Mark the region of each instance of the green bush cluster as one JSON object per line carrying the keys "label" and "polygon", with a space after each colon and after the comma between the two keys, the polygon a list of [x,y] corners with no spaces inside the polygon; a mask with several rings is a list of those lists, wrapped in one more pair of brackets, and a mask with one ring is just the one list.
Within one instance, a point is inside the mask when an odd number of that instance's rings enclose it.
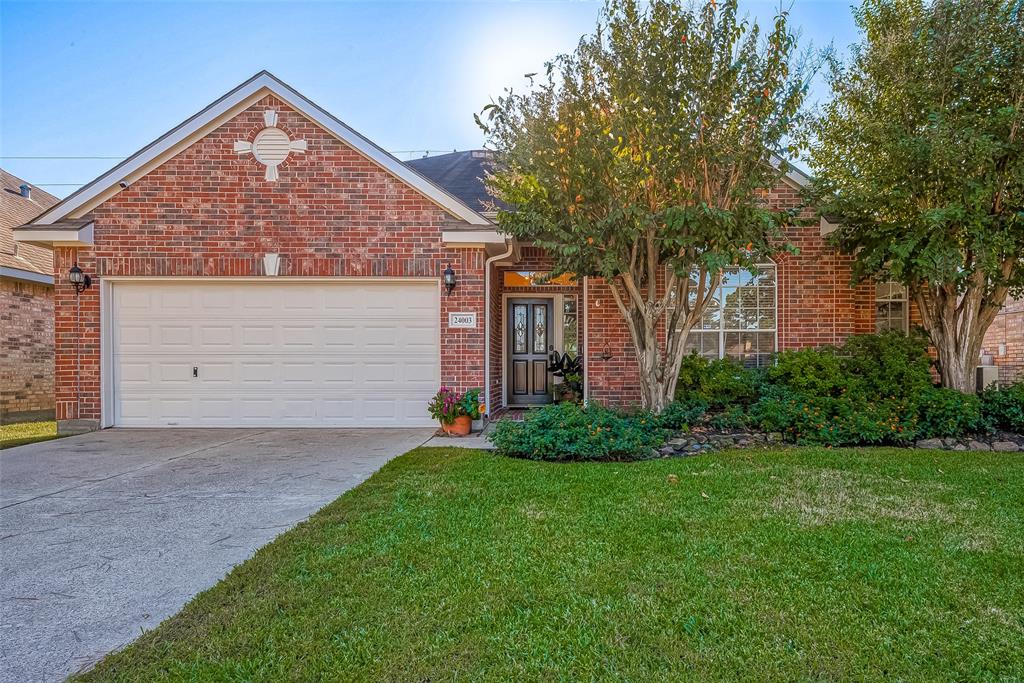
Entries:
{"label": "green bush cluster", "polygon": [[925,339],[894,333],[851,337],[844,346],[779,352],[776,363],[764,370],[748,369],[735,362],[690,356],[684,360],[675,401],[658,416],[646,412],[628,413],[593,404],[587,407],[565,402],[529,411],[525,421],[500,421],[491,438],[500,454],[539,460],[591,460],[644,458],[661,445],[668,434],[703,422],[717,429],[755,429],[781,433],[789,442],[838,446],[861,445],[904,445],[919,439],[949,437],[997,429],[1024,433],[1024,383],[972,396],[933,386]]}
{"label": "green bush cluster", "polygon": [[[785,351],[777,354],[775,364],[764,370],[749,370],[732,361],[710,361],[694,356],[685,359],[676,400],[686,408],[687,425],[702,421],[716,428],[754,428],[781,433],[791,442],[833,445],[904,444],[918,439],[958,436],[997,428],[1024,432],[1024,384],[975,396],[933,386],[926,338],[886,332],[886,334],[852,336],[843,346]],[[709,414],[701,416],[694,413],[701,406],[706,406]]]}
{"label": "green bush cluster", "polygon": [[599,460],[632,459],[647,457],[664,442],[666,432],[658,419],[648,413],[629,414],[594,404],[584,407],[574,403],[559,403],[529,411],[523,421],[502,420],[496,426],[490,438],[500,454],[536,460]]}
{"label": "green bush cluster", "polygon": [[1018,433],[1024,433],[1024,380],[1007,388],[999,390],[986,390],[980,394],[981,409],[985,419],[992,427]]}

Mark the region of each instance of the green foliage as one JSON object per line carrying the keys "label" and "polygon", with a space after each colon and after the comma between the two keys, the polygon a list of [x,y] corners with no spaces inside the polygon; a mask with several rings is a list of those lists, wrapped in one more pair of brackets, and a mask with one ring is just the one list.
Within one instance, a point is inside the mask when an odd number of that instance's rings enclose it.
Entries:
{"label": "green foliage", "polygon": [[930,387],[918,397],[918,438],[955,437],[972,432],[985,431],[986,425],[982,417],[981,402],[977,396],[964,394],[958,391],[944,388]]}
{"label": "green foliage", "polygon": [[744,406],[738,405],[727,406],[723,411],[712,416],[708,422],[713,428],[721,430],[742,429],[750,425],[751,421]]}
{"label": "green foliage", "polygon": [[810,161],[815,175],[813,196],[823,215],[842,217],[833,239],[845,251],[854,256],[854,280],[895,279],[908,287],[921,312],[923,324],[938,351],[944,385],[971,392],[974,365],[984,333],[1009,292],[1024,288],[1024,77],[1024,5],[1018,0],[865,0],[855,15],[863,37],[846,64],[833,60],[829,79],[834,95],[812,127]]}
{"label": "green foliage", "polygon": [[468,416],[475,420],[480,417],[480,396],[481,390],[477,388],[468,390],[460,393],[454,388],[442,386],[428,404],[428,413],[435,419],[444,424],[449,424],[459,417]]}
{"label": "green foliage", "polygon": [[881,398],[908,400],[932,385],[926,339],[918,335],[905,335],[895,331],[877,335],[857,335],[849,337],[842,347],[824,347],[785,351],[777,354],[776,363],[767,370],[768,379],[771,383],[784,386],[793,391],[814,396],[840,396],[846,394],[861,395],[872,399]]}
{"label": "green foliage", "polygon": [[689,398],[672,401],[656,418],[657,426],[675,431],[685,430],[700,420],[708,410],[708,403],[699,398]]}
{"label": "green foliage", "polygon": [[775,364],[767,369],[768,381],[773,384],[785,386],[792,391],[818,397],[838,396],[848,388],[851,379],[844,370],[843,361],[832,346],[783,351],[777,355]]}
{"label": "green foliage", "polygon": [[572,403],[562,403],[531,410],[523,421],[502,420],[496,426],[490,438],[500,454],[537,460],[575,460],[642,459],[650,456],[651,451],[662,445],[666,434],[649,412],[630,415],[594,404],[585,407]]}
{"label": "green foliage", "polygon": [[844,395],[839,397],[808,395],[777,386],[750,409],[751,420],[765,431],[782,433],[788,441],[804,444],[820,444],[833,446],[854,445],[902,444],[914,439],[915,432],[914,406],[904,402],[888,400],[871,400],[861,396]]}
{"label": "green foliage", "polygon": [[916,332],[909,335],[894,331],[873,335],[857,335],[849,337],[842,347],[844,373],[852,380],[858,391],[870,396],[909,400],[932,386],[933,380],[930,370],[931,360],[927,351],[928,340]]}
{"label": "green foliage", "polygon": [[981,407],[984,418],[993,427],[1013,432],[1024,434],[1024,382],[1020,382],[1006,388],[986,390],[980,394]]}
{"label": "green foliage", "polygon": [[746,369],[738,362],[728,359],[709,360],[694,353],[684,357],[681,367],[676,389],[676,401],[700,401],[710,408],[719,408],[731,405],[748,405],[756,400],[762,379],[760,371]]}

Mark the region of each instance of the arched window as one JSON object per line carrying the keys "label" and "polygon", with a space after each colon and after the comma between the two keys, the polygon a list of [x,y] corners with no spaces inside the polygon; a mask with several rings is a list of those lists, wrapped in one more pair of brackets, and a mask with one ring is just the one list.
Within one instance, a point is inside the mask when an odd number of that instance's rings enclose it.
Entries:
{"label": "arched window", "polygon": [[704,314],[700,328],[692,330],[687,340],[687,353],[694,351],[708,358],[730,358],[740,361],[747,367],[763,367],[769,365],[776,350],[777,316],[777,280],[775,263],[766,263],[757,265],[754,273],[742,268],[735,267],[724,270],[719,288]]}

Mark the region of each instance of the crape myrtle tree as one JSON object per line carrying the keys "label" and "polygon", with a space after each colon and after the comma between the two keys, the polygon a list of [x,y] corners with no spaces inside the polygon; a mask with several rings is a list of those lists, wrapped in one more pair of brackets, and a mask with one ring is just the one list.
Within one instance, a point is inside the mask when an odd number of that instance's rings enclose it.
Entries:
{"label": "crape myrtle tree", "polygon": [[905,285],[937,354],[942,384],[969,394],[975,391],[974,375],[984,335],[1009,293],[1024,286],[1024,4],[1019,0],[867,0],[854,14],[863,35],[846,64],[834,59],[828,74],[834,97],[811,126],[810,155],[819,207],[841,225],[834,234],[835,243],[854,256],[854,280],[893,279]]}
{"label": "crape myrtle tree", "polygon": [[612,0],[604,7],[595,34],[583,37],[574,52],[556,57],[546,65],[546,72],[523,93],[508,90],[476,117],[496,155],[495,172],[488,180],[491,192],[511,208],[498,214],[498,223],[506,233],[544,248],[554,261],[554,272],[603,277],[627,325],[639,366],[639,385],[643,407],[659,412],[672,400],[689,333],[713,299],[724,266],[747,267],[784,247],[781,228],[791,216],[767,208],[764,191],[786,170],[776,155],[799,125],[806,88],[805,70],[785,13],[779,14],[769,32],[738,14],[736,0],[688,6],[673,0]]}

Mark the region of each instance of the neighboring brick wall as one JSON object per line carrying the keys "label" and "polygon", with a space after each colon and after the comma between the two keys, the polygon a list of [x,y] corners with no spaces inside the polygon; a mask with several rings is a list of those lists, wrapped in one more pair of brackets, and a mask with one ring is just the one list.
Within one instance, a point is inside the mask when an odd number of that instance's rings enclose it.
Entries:
{"label": "neighboring brick wall", "polygon": [[[1008,301],[1000,312],[987,332],[984,341],[982,353],[993,357],[994,364],[999,367],[999,379],[1001,386],[1024,380],[1024,300]],[[999,352],[1005,350],[1004,354]]]}
{"label": "neighboring brick wall", "polygon": [[[62,420],[100,418],[99,284],[107,276],[261,276],[263,254],[270,251],[282,254],[280,276],[347,276],[438,277],[450,261],[457,273],[458,286],[452,296],[441,296],[442,383],[461,388],[483,386],[484,328],[448,330],[448,312],[475,312],[483,320],[483,249],[449,249],[441,243],[441,230],[452,218],[429,200],[270,95],[97,207],[92,213],[95,218],[95,247],[81,250],[63,248],[56,251],[56,272],[63,273],[76,261],[95,281],[79,298],[64,281],[56,287],[57,417]],[[232,151],[235,140],[250,140],[264,127],[263,112],[270,106],[279,111],[279,125],[294,139],[307,140],[307,152],[292,155],[279,167],[280,177],[275,183],[264,180],[265,168],[249,156]]]}
{"label": "neighboring brick wall", "polygon": [[52,419],[54,407],[54,348],[53,287],[46,285],[2,278],[0,282],[0,424],[29,419]]}

